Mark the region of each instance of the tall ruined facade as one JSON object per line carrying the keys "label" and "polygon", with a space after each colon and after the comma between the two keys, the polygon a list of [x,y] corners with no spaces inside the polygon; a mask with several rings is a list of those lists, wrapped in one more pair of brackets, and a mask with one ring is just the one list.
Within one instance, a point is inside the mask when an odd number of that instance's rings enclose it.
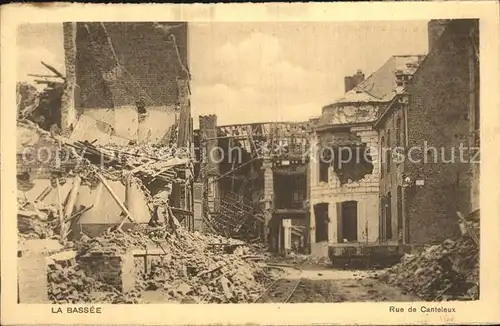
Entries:
{"label": "tall ruined facade", "polygon": [[64,24],[64,29],[66,60],[66,71],[68,78],[65,106],[63,116],[68,115],[63,128],[75,128],[76,117],[87,116],[106,126],[112,135],[126,139],[140,142],[161,143],[173,142],[172,135],[177,133],[183,138],[189,137],[190,123],[189,83],[190,77],[188,65],[188,24],[184,22],[161,23],[145,22],[130,23],[116,22],[80,22]]}
{"label": "tall ruined facade", "polygon": [[[188,52],[188,24],[184,22],[170,22],[164,23],[144,22],[69,22],[63,24],[66,74],[66,79],[61,108],[61,127],[64,134],[72,141],[87,141],[100,145],[114,144],[124,146],[131,144],[163,145],[174,156],[186,154],[190,156],[193,135],[190,102],[190,78]],[[185,168],[176,175],[180,178],[184,178],[187,182],[173,182],[170,197],[170,205],[184,212],[192,212],[194,208],[194,194],[191,166],[187,163]],[[190,229],[194,228],[194,220],[191,216],[182,221]]]}
{"label": "tall ruined facade", "polygon": [[308,172],[308,163],[307,156],[309,123],[287,123],[275,122],[217,126],[217,117],[214,115],[200,116],[200,129],[195,131],[195,142],[198,149],[198,184],[202,191],[200,202],[195,210],[195,217],[203,221],[201,229],[208,229],[227,236],[266,243],[270,251],[284,253],[293,247],[297,250],[305,250],[307,239],[308,186],[307,182]]}
{"label": "tall ruined facade", "polygon": [[[382,157],[379,149],[384,145],[373,125],[377,118],[394,100],[396,96],[403,90],[411,76],[417,69],[423,58],[421,55],[408,55],[404,56],[393,56],[381,67],[365,80],[356,80],[357,85],[352,88],[348,87],[344,96],[333,103],[324,107],[321,117],[316,122],[311,144],[310,183],[310,194],[311,208],[309,218],[309,234],[311,253],[315,256],[327,256],[329,247],[352,243],[374,244],[385,240],[383,230],[388,228],[385,221],[379,219],[379,209],[381,205],[379,198],[379,179]],[[358,73],[359,79],[364,75]]]}

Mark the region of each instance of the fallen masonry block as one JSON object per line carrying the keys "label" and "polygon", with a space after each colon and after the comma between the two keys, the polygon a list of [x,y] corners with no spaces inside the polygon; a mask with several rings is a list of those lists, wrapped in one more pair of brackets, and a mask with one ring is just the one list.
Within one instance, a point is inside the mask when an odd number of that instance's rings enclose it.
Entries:
{"label": "fallen masonry block", "polygon": [[18,258],[18,293],[19,303],[48,303],[48,287],[47,274],[46,261],[44,256],[40,254],[34,254]]}
{"label": "fallen masonry block", "polygon": [[47,258],[52,262],[56,263],[59,265],[63,267],[68,267],[77,265],[76,264],[76,252],[74,251],[65,251],[52,255]]}

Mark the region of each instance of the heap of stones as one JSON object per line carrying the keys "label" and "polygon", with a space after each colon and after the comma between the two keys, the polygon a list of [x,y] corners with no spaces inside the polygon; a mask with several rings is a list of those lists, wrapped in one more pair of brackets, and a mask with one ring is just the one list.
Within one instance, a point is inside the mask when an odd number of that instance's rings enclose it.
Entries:
{"label": "heap of stones", "polygon": [[439,245],[431,246],[421,253],[416,255],[406,255],[400,263],[389,269],[379,277],[386,282],[400,287],[411,293],[416,295],[425,300],[431,301],[448,300],[479,300],[479,247],[478,242],[479,220],[472,225],[472,233],[466,233],[457,240],[447,239]]}

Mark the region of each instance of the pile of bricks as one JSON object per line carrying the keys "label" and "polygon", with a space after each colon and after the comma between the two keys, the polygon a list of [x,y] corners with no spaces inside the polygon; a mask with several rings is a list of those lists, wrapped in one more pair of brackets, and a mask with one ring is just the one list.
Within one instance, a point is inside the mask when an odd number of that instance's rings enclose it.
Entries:
{"label": "pile of bricks", "polygon": [[429,301],[446,300],[477,300],[479,296],[479,249],[472,237],[465,235],[456,241],[448,239],[439,245],[430,246],[419,255],[406,255],[400,263],[389,269],[379,277],[388,283],[399,286],[409,292]]}
{"label": "pile of bricks", "polygon": [[56,264],[48,271],[48,295],[50,300],[54,303],[110,303],[141,303],[140,294],[136,289],[125,293],[120,291],[112,285],[102,282],[93,277],[89,276],[78,266],[72,266],[64,267]]}
{"label": "pile of bricks", "polygon": [[[129,293],[135,291],[150,291],[161,292],[165,301],[182,302],[202,302],[206,303],[225,302],[252,302],[263,289],[265,283],[271,276],[264,270],[264,264],[245,260],[253,253],[251,249],[241,242],[219,236],[203,234],[196,232],[192,233],[180,227],[176,233],[163,232],[163,237],[157,238],[158,230],[145,226],[138,226],[125,232],[107,232],[102,236],[76,244],[80,253],[79,266],[87,277],[91,277],[101,283],[109,285],[119,293]],[[145,251],[141,258],[132,258],[133,252]],[[157,253],[148,256],[153,251]]]}
{"label": "pile of bricks", "polygon": [[[209,303],[224,303],[228,302],[239,303],[252,302],[263,289],[265,280],[267,275],[263,264],[253,262],[244,259],[254,253],[251,249],[238,241],[214,235],[203,234],[196,232],[192,233],[180,228],[176,236],[169,235],[161,245],[166,254],[158,257],[151,262],[151,268],[147,273],[142,275],[142,281],[146,290],[162,291],[167,300]],[[226,249],[230,247],[236,247],[235,251]]]}
{"label": "pile of bricks", "polygon": [[[48,286],[48,299],[54,303],[143,303],[143,294],[147,291],[160,292],[165,302],[236,303],[253,302],[273,276],[264,268],[266,264],[250,261],[245,258],[255,257],[255,250],[238,241],[219,236],[202,234],[197,232],[192,233],[180,227],[176,233],[163,232],[163,237],[158,237],[158,230],[145,226],[139,226],[123,232],[107,232],[102,236],[75,243],[76,256],[74,265],[59,261],[52,261],[47,274]],[[146,252],[141,258],[135,257],[133,253],[142,250]],[[153,245],[160,254],[148,255]]]}

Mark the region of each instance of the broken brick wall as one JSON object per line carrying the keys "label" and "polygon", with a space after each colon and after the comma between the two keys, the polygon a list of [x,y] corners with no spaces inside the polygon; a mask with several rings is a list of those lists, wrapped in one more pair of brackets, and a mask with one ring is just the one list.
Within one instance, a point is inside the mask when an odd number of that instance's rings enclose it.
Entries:
{"label": "broken brick wall", "polygon": [[272,220],[274,207],[274,175],[272,170],[273,164],[271,160],[267,158],[265,158],[262,165],[263,173],[264,184],[263,189],[262,210],[264,213],[264,223],[266,239],[269,245],[273,237],[269,237],[270,228],[270,224]]}
{"label": "broken brick wall", "polygon": [[[469,130],[469,102],[471,94],[469,68],[469,50],[472,45],[470,34],[471,28],[478,25],[478,20],[453,20],[448,26],[418,71],[414,76],[408,90],[410,96],[408,111],[408,146],[422,149],[413,153],[412,158],[415,163],[407,162],[405,166],[405,173],[412,179],[412,186],[405,190],[406,199],[405,208],[409,223],[409,243],[427,243],[441,240],[459,235],[456,211],[466,213],[470,211],[471,182],[470,177],[471,164],[460,162],[459,144],[468,144]],[[428,147],[439,148],[437,159],[433,150],[427,151],[423,146],[424,142],[428,142]],[[443,152],[447,161],[455,158],[455,163],[445,163],[442,159]],[[415,180],[423,180],[424,185],[418,186],[414,184]],[[455,153],[452,157],[451,148],[455,148]],[[428,163],[423,162],[426,153]]]}
{"label": "broken brick wall", "polygon": [[[76,23],[76,54],[74,66],[75,82],[79,91],[76,101],[78,113],[89,115],[98,120],[104,121],[112,126],[116,135],[129,139],[157,143],[162,141],[169,128],[176,123],[176,114],[178,114],[179,98],[178,79],[189,80],[187,47],[188,37],[187,23],[180,22],[159,24],[147,22],[133,23],[111,22],[102,23],[96,22]],[[144,102],[147,114],[143,121],[138,117],[137,102]],[[71,56],[71,53],[66,52],[66,56]]]}
{"label": "broken brick wall", "polygon": [[200,147],[202,158],[202,162],[200,166],[200,171],[201,181],[204,185],[204,197],[206,197],[206,212],[212,212],[217,211],[219,195],[219,181],[215,179],[219,177],[219,164],[217,161],[219,151],[217,150],[219,146],[217,136],[217,132],[216,128],[217,124],[217,116],[215,115],[199,116]]}
{"label": "broken brick wall", "polygon": [[214,159],[217,152],[216,148],[218,147],[217,130],[217,115],[208,115],[206,116],[200,116],[199,121],[200,143],[201,149],[205,151],[204,154],[207,155],[207,161],[206,172],[211,175],[219,175],[219,164]]}
{"label": "broken brick wall", "polygon": [[77,109],[79,105],[78,101],[79,99],[78,86],[76,82],[76,75],[75,71],[76,61],[76,23],[65,22],[67,23],[63,23],[63,32],[65,57],[66,79],[61,101],[61,127],[63,134],[68,135],[72,130],[77,119],[78,113]]}

